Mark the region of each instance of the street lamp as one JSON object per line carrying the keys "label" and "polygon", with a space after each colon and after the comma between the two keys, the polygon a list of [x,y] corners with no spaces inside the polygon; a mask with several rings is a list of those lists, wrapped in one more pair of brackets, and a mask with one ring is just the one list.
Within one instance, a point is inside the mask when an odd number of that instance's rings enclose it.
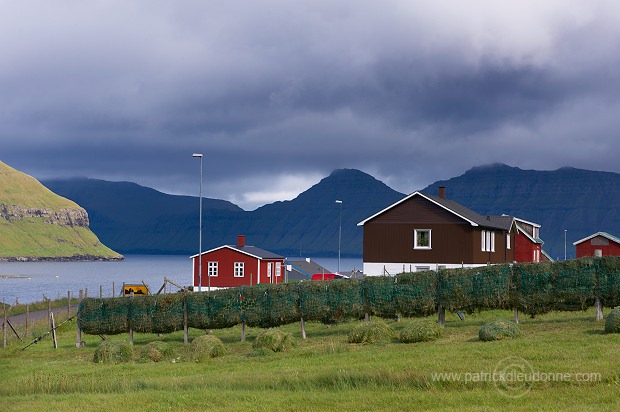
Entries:
{"label": "street lamp", "polygon": [[341,200],[337,200],[334,202],[340,205],[340,215],[339,232],[338,253],[338,269],[337,273],[340,274],[340,267],[341,247],[341,238],[342,218],[342,206],[343,202]]}
{"label": "street lamp", "polygon": [[[202,285],[202,255],[201,257],[202,249],[202,191],[203,169],[202,164],[203,154],[195,153],[192,156],[195,158],[200,158],[200,187],[199,210],[199,246],[198,263],[199,287],[198,291],[201,291]],[[210,291],[210,277],[208,280],[208,291]]]}

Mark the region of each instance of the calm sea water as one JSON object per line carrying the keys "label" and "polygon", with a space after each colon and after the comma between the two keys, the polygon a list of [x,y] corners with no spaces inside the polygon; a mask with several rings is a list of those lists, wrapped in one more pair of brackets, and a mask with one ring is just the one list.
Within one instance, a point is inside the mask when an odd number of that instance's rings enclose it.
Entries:
{"label": "calm sea water", "polygon": [[[43,300],[44,296],[53,299],[66,297],[69,291],[72,297],[78,297],[80,290],[88,289],[89,296],[99,296],[100,289],[104,297],[113,296],[113,286],[118,297],[124,283],[132,284],[145,282],[152,292],[157,292],[164,282],[164,277],[182,286],[191,286],[192,262],[188,256],[134,255],[126,255],[123,262],[0,262],[0,300],[4,300],[7,304],[22,303],[30,303]],[[341,259],[340,266],[342,272],[362,268],[362,258],[358,259]],[[331,271],[336,271],[339,259],[325,258],[312,258],[318,263]],[[168,291],[178,291],[176,287],[168,285]],[[7,274],[11,278],[4,278]]]}

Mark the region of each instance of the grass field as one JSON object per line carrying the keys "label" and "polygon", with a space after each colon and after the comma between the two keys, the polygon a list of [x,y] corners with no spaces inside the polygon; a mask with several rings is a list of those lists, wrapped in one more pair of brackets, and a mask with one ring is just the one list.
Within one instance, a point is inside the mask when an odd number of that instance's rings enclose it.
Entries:
{"label": "grass field", "polygon": [[[22,351],[22,347],[47,328],[40,326],[24,344],[12,338],[8,348],[0,351],[0,394],[3,410],[183,410],[529,410],[618,410],[620,406],[620,334],[603,334],[604,322],[595,322],[593,310],[587,312],[565,312],[520,319],[521,337],[509,340],[485,342],[478,341],[478,331],[485,322],[501,319],[510,320],[513,314],[506,311],[491,311],[474,314],[461,321],[456,315],[448,314],[446,327],[438,341],[410,344],[398,343],[360,345],[347,343],[347,335],[358,322],[341,323],[330,327],[317,323],[306,323],[308,339],[300,340],[300,323],[281,327],[296,337],[297,347],[282,353],[253,352],[252,342],[261,329],[248,328],[246,342],[240,342],[241,327],[212,331],[226,346],[229,354],[200,363],[190,361],[182,332],[165,335],[135,334],[135,361],[121,364],[94,364],[94,351],[101,341],[99,336],[82,335],[87,347],[76,350],[75,322],[66,323],[58,332],[59,348],[54,350],[49,337]],[[145,343],[162,339],[173,347],[173,353],[161,362],[139,362],[138,355]],[[386,322],[398,332],[410,319]],[[117,335],[106,339],[129,341],[128,335]],[[206,332],[190,329],[190,340]]]}

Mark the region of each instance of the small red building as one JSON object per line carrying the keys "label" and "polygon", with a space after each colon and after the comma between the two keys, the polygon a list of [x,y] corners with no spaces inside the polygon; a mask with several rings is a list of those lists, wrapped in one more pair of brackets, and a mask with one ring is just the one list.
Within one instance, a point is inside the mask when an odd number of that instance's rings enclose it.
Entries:
{"label": "small red building", "polygon": [[595,256],[599,257],[606,256],[620,256],[620,238],[618,238],[605,232],[598,232],[573,243],[576,247],[576,257],[578,258],[590,256]]}
{"label": "small red building", "polygon": [[[281,283],[283,279],[284,264],[285,258],[281,256],[254,246],[245,245],[245,237],[239,234],[236,245],[226,245],[192,256],[193,264],[193,282],[194,290],[205,291],[210,286],[211,290],[245,285],[250,286],[263,283]],[[202,283],[200,286],[199,268],[200,270],[199,257],[202,263]]]}
{"label": "small red building", "polygon": [[549,259],[548,257],[543,254],[542,246],[544,242],[539,237],[539,233],[540,225],[535,223],[529,222],[519,218],[515,218],[516,233],[515,238],[515,255],[514,260],[519,263],[526,262],[540,262]]}

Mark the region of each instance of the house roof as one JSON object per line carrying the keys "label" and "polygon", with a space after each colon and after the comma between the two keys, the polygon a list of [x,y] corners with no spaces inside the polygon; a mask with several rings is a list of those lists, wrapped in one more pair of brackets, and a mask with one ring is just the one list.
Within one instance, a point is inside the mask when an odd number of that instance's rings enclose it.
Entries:
{"label": "house roof", "polygon": [[542,250],[541,250],[543,255],[551,262],[554,262],[554,260],[544,249]]}
{"label": "house roof", "polygon": [[586,241],[598,236],[601,236],[606,238],[616,243],[620,244],[620,238],[617,237],[605,232],[597,232],[587,237],[577,241],[573,243],[573,245],[577,245],[578,244]]}
{"label": "house roof", "polygon": [[289,273],[289,279],[310,279],[314,273],[332,273],[328,270],[317,263],[309,259],[305,259],[303,260],[287,260],[286,264],[292,266],[291,274],[298,274],[297,277],[292,277]]}
{"label": "house roof", "polygon": [[529,233],[517,225],[517,231],[523,234],[532,242],[538,244],[544,244],[544,243],[541,238],[536,238],[532,237]]}
{"label": "house roof", "polygon": [[[242,247],[235,245],[224,245],[201,253],[202,254],[207,254],[223,248],[226,248],[240,252],[258,259],[285,259],[285,257],[279,255],[269,251],[264,250],[254,246],[242,246]],[[198,253],[190,257],[192,259],[198,256]]]}
{"label": "house roof", "polygon": [[456,202],[442,197],[426,194],[416,191],[359,223],[356,225],[362,226],[369,221],[415,196],[420,196],[432,202],[468,222],[473,226],[478,226],[503,230],[510,231],[515,219],[539,227],[539,225],[506,215],[496,216],[483,216]]}

